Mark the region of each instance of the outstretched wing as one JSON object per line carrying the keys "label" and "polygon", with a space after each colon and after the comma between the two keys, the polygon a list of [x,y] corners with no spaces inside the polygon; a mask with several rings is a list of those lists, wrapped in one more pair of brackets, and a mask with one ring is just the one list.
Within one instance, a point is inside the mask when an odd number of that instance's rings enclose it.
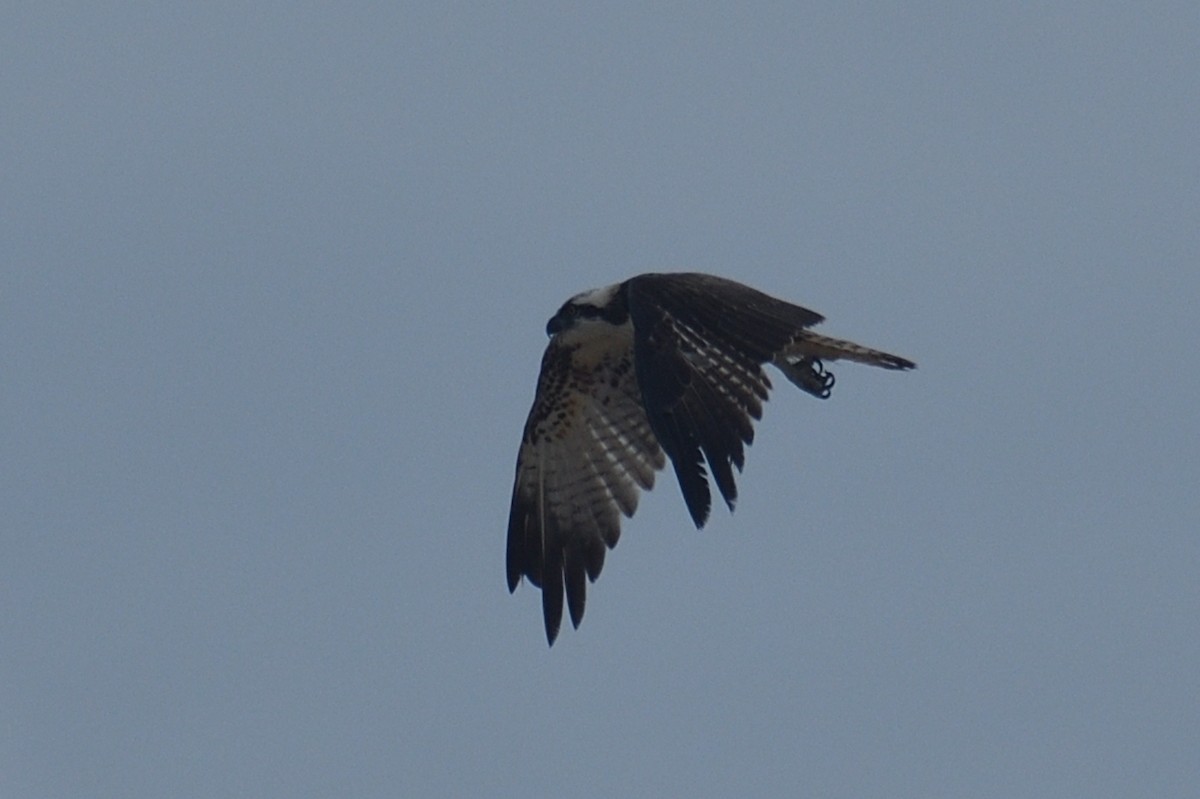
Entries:
{"label": "outstretched wing", "polygon": [[824,320],[821,315],[729,280],[702,274],[644,274],[628,281],[628,304],[633,325],[636,369],[650,426],[673,464],[687,507],[697,527],[705,525],[711,506],[708,470],[731,510],[738,493],[731,468],[744,466],[744,446],[753,442],[753,420],[759,419],[771,385],[762,367],[811,326]]}
{"label": "outstretched wing", "polygon": [[601,570],[607,549],[616,545],[620,532],[620,514],[633,515],[641,489],[652,488],[655,473],[666,461],[647,420],[634,372],[632,334],[628,325],[569,344],[553,338],[544,354],[535,401],[526,424],[517,463],[507,540],[507,575],[509,590],[514,591],[522,576],[541,589],[547,639],[552,645],[561,624],[564,590],[573,626],[578,627],[584,612],[587,581],[595,581]]}

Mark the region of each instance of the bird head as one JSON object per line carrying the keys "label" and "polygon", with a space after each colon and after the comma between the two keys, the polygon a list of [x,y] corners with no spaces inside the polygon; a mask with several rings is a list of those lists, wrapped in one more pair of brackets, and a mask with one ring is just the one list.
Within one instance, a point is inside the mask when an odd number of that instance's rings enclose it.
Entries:
{"label": "bird head", "polygon": [[573,329],[583,323],[591,321],[619,325],[627,320],[628,314],[621,283],[581,293],[566,301],[548,322],[546,327],[547,335],[551,336]]}

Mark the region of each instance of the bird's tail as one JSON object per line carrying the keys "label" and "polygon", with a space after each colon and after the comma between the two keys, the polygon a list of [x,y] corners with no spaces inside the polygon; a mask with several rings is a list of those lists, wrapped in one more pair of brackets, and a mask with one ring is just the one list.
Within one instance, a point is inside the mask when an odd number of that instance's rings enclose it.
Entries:
{"label": "bird's tail", "polygon": [[864,346],[850,341],[837,339],[810,332],[804,331],[801,336],[785,347],[779,357],[790,360],[813,358],[831,361],[841,359],[849,360],[889,369],[907,370],[917,367],[914,362],[899,356]]}

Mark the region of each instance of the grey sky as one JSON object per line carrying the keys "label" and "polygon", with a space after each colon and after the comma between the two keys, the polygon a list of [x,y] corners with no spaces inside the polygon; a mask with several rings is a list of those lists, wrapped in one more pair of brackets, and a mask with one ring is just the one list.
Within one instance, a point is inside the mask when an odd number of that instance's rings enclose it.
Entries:
{"label": "grey sky", "polygon": [[[1200,789],[1200,483],[1196,303],[1200,295],[1200,14],[1193,3],[808,5],[628,4],[26,4],[7,10],[0,31],[0,419],[0,478],[0,795],[15,797],[808,795],[830,797],[1192,796]],[[695,532],[669,472],[645,498],[589,596],[587,621],[546,649],[537,590],[505,591],[502,551],[513,465],[551,314],[568,295],[648,270],[718,272],[825,313],[827,331],[915,358],[920,370],[904,375],[841,364],[832,400],[818,403],[779,379],[740,483],[739,508]]]}

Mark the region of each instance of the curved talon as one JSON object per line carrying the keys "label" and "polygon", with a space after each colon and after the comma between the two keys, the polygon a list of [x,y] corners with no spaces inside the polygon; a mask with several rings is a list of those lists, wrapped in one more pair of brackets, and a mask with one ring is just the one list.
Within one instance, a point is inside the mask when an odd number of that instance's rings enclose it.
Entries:
{"label": "curved talon", "polygon": [[821,359],[813,357],[810,361],[810,367],[812,371],[812,376],[816,378],[819,392],[814,392],[815,396],[824,399],[831,397],[831,390],[835,382],[835,378],[832,372],[827,371]]}
{"label": "curved talon", "polygon": [[826,370],[821,360],[814,357],[802,357],[793,361],[786,358],[776,360],[775,363],[796,386],[816,397],[823,399],[828,399],[835,381],[833,374]]}

